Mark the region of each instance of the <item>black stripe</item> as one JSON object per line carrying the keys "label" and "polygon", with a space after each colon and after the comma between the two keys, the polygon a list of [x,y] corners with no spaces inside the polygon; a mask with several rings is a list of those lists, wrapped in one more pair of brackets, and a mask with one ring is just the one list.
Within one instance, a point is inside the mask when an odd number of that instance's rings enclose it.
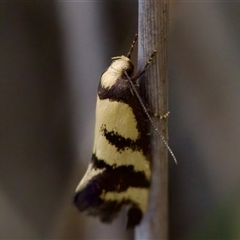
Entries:
{"label": "black stripe", "polygon": [[102,125],[100,130],[103,132],[104,137],[108,140],[109,144],[110,144],[116,147],[117,151],[121,152],[122,151],[126,149],[130,149],[133,151],[141,151],[141,147],[140,140],[138,139],[135,141],[129,138],[126,138],[118,134],[117,132],[113,131],[109,131],[106,129],[106,125]]}
{"label": "black stripe", "polygon": [[[116,79],[116,82],[110,87],[106,87],[106,88],[101,85],[101,79],[98,88],[98,95],[100,99],[109,99],[112,101],[116,101],[125,103],[129,105],[133,108],[134,107],[133,105],[136,101],[132,101],[133,98],[133,100],[135,99],[136,100],[136,98],[131,88],[127,78],[124,76],[121,78]],[[137,92],[139,88],[136,84],[136,86]]]}
{"label": "black stripe", "polygon": [[135,171],[133,165],[125,166],[118,166],[120,167],[111,166],[102,160],[97,159],[97,158],[93,153],[92,160],[93,164],[93,168],[98,169],[104,169],[104,171],[93,177],[83,189],[77,192],[74,198],[74,203],[80,211],[87,211],[91,215],[98,215],[102,221],[111,221],[115,217],[117,213],[121,208],[122,205],[130,205],[132,210],[129,210],[129,214],[128,227],[132,227],[139,223],[141,219],[142,215],[141,211],[135,202],[130,199],[124,199],[117,201],[106,201],[100,198],[101,195],[107,192],[115,192],[117,196],[117,194],[127,190],[129,187],[133,187],[141,189],[144,188],[149,188],[150,182],[146,177],[144,172],[139,171]]}
{"label": "black stripe", "polygon": [[117,166],[112,166],[108,164],[102,160],[98,159],[93,153],[92,157],[93,167],[96,169],[106,169],[101,173],[94,177],[90,182],[95,183],[95,181],[99,188],[100,189],[104,189],[105,192],[112,191],[120,192],[125,191],[130,187],[148,188],[150,186],[150,182],[143,171],[136,171],[134,170],[134,166],[130,165],[124,166],[115,167]]}

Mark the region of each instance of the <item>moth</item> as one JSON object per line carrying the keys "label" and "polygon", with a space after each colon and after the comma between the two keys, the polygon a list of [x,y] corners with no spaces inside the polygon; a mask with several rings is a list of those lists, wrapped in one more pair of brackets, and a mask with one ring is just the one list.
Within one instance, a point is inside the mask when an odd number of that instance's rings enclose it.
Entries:
{"label": "moth", "polygon": [[[149,120],[156,130],[157,130],[141,99],[139,87],[136,80],[145,72],[155,53],[154,51],[150,57],[143,70],[133,76],[134,70],[134,66],[131,60],[131,55],[135,43],[137,39],[137,34],[126,57],[122,56],[113,57],[112,62],[108,69],[102,74],[98,88],[96,107],[96,114],[95,131],[93,151],[90,163],[84,176],[77,187],[75,192],[74,203],[80,212],[86,211],[88,215],[97,216],[104,222],[110,222],[116,217],[123,206],[127,207],[128,213],[127,228],[132,228],[139,224],[142,218],[147,206],[151,175],[150,153],[149,124]],[[164,138],[161,136],[166,146],[169,148]]]}

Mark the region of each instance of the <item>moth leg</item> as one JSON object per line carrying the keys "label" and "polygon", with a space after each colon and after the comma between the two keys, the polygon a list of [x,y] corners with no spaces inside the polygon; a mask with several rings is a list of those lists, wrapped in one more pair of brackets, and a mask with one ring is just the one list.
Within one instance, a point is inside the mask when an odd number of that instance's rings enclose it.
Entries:
{"label": "moth leg", "polygon": [[156,52],[158,51],[154,50],[146,63],[143,69],[143,70],[137,72],[135,76],[134,75],[132,79],[133,83],[135,81],[144,74],[148,67],[151,63],[153,59],[153,58],[156,54]]}
{"label": "moth leg", "polygon": [[167,111],[165,114],[161,115],[155,112],[151,111],[152,110],[148,107],[146,107],[146,108],[150,115],[154,116],[155,117],[161,119],[159,120],[167,119],[169,117],[170,113],[170,111]]}
{"label": "moth leg", "polygon": [[[162,115],[160,115],[157,113],[152,112],[147,106],[147,110],[150,115],[155,117],[161,120],[166,119],[169,117],[170,113],[169,111]],[[152,134],[152,131],[151,130],[146,134],[149,136],[153,135]]]}
{"label": "moth leg", "polygon": [[162,120],[165,119],[167,119],[169,117],[170,113],[168,110],[165,114],[161,115],[160,115],[157,113],[153,113],[154,117],[156,117]]}

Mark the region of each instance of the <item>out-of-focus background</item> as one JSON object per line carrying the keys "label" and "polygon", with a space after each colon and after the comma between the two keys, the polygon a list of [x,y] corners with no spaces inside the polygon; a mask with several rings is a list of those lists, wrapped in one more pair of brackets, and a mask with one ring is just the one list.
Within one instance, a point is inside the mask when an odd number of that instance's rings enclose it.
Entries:
{"label": "out-of-focus background", "polygon": [[[98,82],[101,74],[110,63],[110,57],[126,53],[137,30],[137,1],[85,1],[33,2],[0,2],[0,155],[0,239],[132,239],[134,233],[125,230],[125,217],[124,213],[111,225],[105,225],[94,219],[78,213],[71,203],[75,188],[85,171],[91,156],[93,137],[95,102]],[[171,112],[169,123],[170,144],[180,163],[176,166],[170,157],[169,163],[170,167],[170,239],[240,239],[240,149],[239,145],[240,133],[240,27],[240,5],[236,2],[182,2],[171,2],[169,38],[169,108]]]}

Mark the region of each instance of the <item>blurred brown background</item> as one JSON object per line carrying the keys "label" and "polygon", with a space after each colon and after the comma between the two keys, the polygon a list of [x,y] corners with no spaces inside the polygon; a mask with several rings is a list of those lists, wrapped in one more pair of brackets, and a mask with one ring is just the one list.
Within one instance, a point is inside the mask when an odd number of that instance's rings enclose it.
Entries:
{"label": "blurred brown background", "polygon": [[[0,2],[0,174],[0,239],[132,239],[132,231],[125,232],[125,215],[123,214],[111,225],[103,225],[98,220],[80,215],[72,205],[72,198],[75,188],[85,171],[91,155],[93,139],[94,116],[97,86],[101,74],[110,63],[110,57],[126,53],[137,30],[137,1],[107,1],[71,2]],[[239,37],[240,5],[236,2],[172,2],[170,11],[169,48],[169,80],[170,112],[169,127],[170,145],[179,160],[177,167],[169,157],[170,173],[170,239],[240,239],[240,195],[239,191],[240,179],[239,145],[240,133],[240,50]]]}

